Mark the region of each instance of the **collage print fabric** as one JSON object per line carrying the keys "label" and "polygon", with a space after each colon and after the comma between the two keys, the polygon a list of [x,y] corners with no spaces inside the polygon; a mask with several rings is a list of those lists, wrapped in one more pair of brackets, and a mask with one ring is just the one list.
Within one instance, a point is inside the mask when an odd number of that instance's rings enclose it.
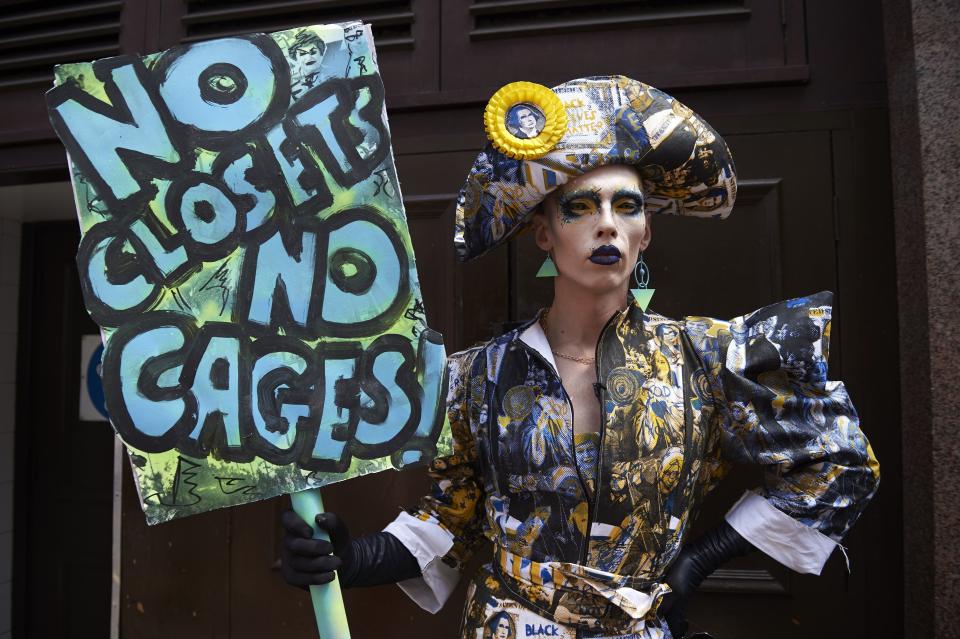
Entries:
{"label": "collage print fabric", "polygon": [[[736,462],[762,465],[766,482],[758,492],[779,511],[828,540],[840,541],[878,488],[879,466],[859,426],[858,416],[842,383],[826,379],[832,295],[826,292],[769,306],[729,321],[690,316],[678,322],[632,305],[610,319],[599,340],[597,365],[602,397],[602,432],[592,476],[586,476],[575,455],[571,403],[553,366],[519,337],[530,323],[478,347],[449,357],[448,416],[455,442],[453,454],[436,458],[430,466],[436,485],[413,515],[449,532],[455,543],[443,561],[461,568],[485,537],[494,543],[495,560],[473,579],[464,619],[463,637],[496,636],[497,615],[526,631],[543,623],[546,636],[669,638],[669,630],[656,613],[660,599],[669,589],[660,582],[678,553],[702,501]],[[527,621],[533,613],[546,621]]]}

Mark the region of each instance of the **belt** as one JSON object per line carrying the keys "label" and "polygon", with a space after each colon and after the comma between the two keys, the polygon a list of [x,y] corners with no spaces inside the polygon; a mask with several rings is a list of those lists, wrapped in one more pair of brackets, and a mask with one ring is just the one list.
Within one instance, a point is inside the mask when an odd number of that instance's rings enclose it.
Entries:
{"label": "belt", "polygon": [[644,590],[635,588],[637,578],[616,574],[570,562],[536,562],[506,550],[498,545],[494,562],[501,576],[520,583],[524,590],[537,592],[538,598],[552,603],[550,612],[525,597],[528,604],[552,616],[556,622],[589,626],[606,625],[597,613],[599,603],[610,603],[634,621],[653,617],[663,596],[672,590],[666,583],[653,582]]}

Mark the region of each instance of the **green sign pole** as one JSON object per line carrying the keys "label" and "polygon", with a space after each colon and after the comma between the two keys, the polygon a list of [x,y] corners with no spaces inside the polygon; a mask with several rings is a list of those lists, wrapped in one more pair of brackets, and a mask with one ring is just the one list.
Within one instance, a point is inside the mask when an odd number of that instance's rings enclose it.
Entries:
{"label": "green sign pole", "polygon": [[[320,639],[351,639],[338,577],[328,584],[309,586]],[[329,537],[326,531],[319,529],[315,526],[316,515],[325,512],[319,488],[315,488],[293,493],[291,497],[294,511],[314,530],[314,538],[329,541]]]}

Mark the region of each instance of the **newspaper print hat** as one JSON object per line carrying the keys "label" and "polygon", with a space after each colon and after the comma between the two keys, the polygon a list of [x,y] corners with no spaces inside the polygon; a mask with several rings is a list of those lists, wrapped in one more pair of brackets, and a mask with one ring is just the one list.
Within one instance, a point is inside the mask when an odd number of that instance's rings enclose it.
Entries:
{"label": "newspaper print hat", "polygon": [[502,244],[527,225],[537,205],[556,187],[597,167],[613,163],[630,164],[639,169],[646,198],[646,210],[655,213],[724,218],[731,212],[736,196],[736,173],[732,157],[723,139],[706,122],[686,106],[660,90],[624,76],[600,76],[574,79],[551,89],[537,84],[517,81],[502,88],[489,100],[484,117],[489,142],[476,159],[458,196],[454,242],[461,261],[471,260]]}

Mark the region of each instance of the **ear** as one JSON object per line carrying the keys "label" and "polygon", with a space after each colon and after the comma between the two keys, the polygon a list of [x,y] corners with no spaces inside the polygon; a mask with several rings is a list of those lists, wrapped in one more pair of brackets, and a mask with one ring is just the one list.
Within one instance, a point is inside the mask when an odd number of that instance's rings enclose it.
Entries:
{"label": "ear", "polygon": [[542,203],[537,206],[531,219],[533,229],[534,238],[537,245],[541,250],[550,251],[553,247],[550,226]]}

